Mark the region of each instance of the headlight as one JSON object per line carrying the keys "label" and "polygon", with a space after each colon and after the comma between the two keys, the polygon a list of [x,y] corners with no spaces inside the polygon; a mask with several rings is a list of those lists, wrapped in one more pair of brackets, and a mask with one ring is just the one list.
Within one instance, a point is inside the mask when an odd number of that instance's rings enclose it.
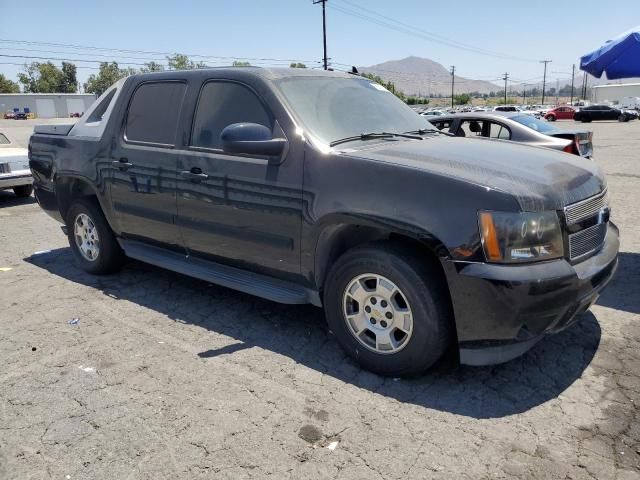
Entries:
{"label": "headlight", "polygon": [[508,263],[527,262],[557,258],[563,256],[563,239],[558,217],[555,211],[535,213],[524,212],[518,213],[479,211],[479,224],[482,243],[486,258],[489,262]]}

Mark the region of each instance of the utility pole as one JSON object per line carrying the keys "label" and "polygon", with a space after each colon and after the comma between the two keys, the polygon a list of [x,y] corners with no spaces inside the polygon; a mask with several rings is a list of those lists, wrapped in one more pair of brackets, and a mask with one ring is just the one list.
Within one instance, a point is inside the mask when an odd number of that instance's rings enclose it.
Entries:
{"label": "utility pole", "polygon": [[320,3],[322,4],[323,31],[323,50],[324,54],[323,58],[324,70],[328,69],[327,47],[326,32],[326,2],[329,0],[314,0],[313,3],[314,5]]}
{"label": "utility pole", "polygon": [[544,63],[544,71],[543,82],[542,95],[542,99],[541,103],[544,105],[545,96],[546,78],[547,68],[547,64],[553,62],[550,60],[544,60],[540,61],[540,63]]}
{"label": "utility pole", "polygon": [[574,87],[575,67],[575,64],[573,64],[572,67],[572,76],[571,87],[571,91],[570,95],[571,95],[570,105],[574,106],[573,105],[573,101]]}
{"label": "utility pole", "polygon": [[455,69],[456,67],[452,65],[451,68],[451,76],[452,80],[451,89],[451,106],[453,109],[454,105],[454,93],[455,73]]}
{"label": "utility pole", "polygon": [[503,77],[504,83],[505,81],[504,94],[504,105],[508,104],[507,103],[507,83],[509,76],[510,75],[506,72],[505,72]]}
{"label": "utility pole", "polygon": [[526,105],[526,90],[527,84],[523,84],[523,104]]}

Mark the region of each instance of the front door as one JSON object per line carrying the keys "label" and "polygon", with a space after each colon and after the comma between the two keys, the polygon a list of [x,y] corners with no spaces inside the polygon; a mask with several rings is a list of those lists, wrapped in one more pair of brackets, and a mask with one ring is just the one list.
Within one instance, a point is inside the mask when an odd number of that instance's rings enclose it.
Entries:
{"label": "front door", "polygon": [[176,222],[176,188],[178,155],[174,148],[176,140],[178,121],[186,90],[186,83],[173,81],[163,82],[141,83],[134,92],[126,114],[123,129],[117,136],[111,157],[110,193],[116,221],[123,236],[148,242],[180,248],[181,242]]}
{"label": "front door", "polygon": [[207,81],[201,90],[195,110],[189,145],[182,151],[179,163],[177,211],[181,234],[190,255],[238,265],[259,272],[297,275],[300,271],[300,241],[302,201],[302,155],[294,155],[290,147],[288,156],[278,159],[248,155],[223,153],[219,136],[224,128],[232,123],[249,122],[268,126],[276,136],[284,135],[272,112],[257,93],[247,85],[229,81]]}

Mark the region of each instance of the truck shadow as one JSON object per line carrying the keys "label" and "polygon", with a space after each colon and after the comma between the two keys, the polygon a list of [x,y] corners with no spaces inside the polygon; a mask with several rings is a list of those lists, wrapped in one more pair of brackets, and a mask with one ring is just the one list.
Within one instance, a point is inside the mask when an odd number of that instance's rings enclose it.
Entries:
{"label": "truck shadow", "polygon": [[640,254],[628,252],[619,252],[619,263],[618,270],[610,284],[598,300],[597,304],[607,307],[636,314],[640,314]]}
{"label": "truck shadow", "polygon": [[[601,336],[601,329],[594,315],[589,312],[566,331],[545,339],[523,356],[505,364],[489,367],[460,367],[450,360],[443,361],[421,377],[401,380],[381,377],[363,370],[345,356],[327,328],[322,310],[311,306],[281,305],[134,261],[129,262],[119,274],[103,277],[90,276],[74,266],[71,252],[67,247],[28,257],[25,261],[72,282],[95,288],[112,298],[126,300],[156,311],[177,322],[192,324],[235,339],[237,343],[218,349],[205,350],[197,355],[203,359],[233,354],[239,350],[256,347],[286,356],[306,367],[384,396],[425,407],[480,419],[503,417],[526,411],[558,396],[583,374],[598,349]],[[637,263],[638,257],[627,257],[622,260]],[[619,298],[613,295],[604,298]]]}

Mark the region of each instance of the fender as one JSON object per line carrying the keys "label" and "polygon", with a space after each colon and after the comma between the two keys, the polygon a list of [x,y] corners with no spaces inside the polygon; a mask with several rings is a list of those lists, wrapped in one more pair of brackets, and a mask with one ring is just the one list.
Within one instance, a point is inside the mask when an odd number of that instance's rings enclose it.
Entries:
{"label": "fender", "polygon": [[311,227],[303,244],[310,247],[309,252],[302,250],[302,271],[318,289],[322,287],[326,273],[331,263],[341,254],[348,249],[360,244],[378,240],[393,238],[403,239],[415,241],[421,248],[426,248],[439,258],[452,258],[451,254],[447,248],[438,236],[423,228],[404,222],[379,216],[358,214],[349,212],[334,212],[323,217]]}

